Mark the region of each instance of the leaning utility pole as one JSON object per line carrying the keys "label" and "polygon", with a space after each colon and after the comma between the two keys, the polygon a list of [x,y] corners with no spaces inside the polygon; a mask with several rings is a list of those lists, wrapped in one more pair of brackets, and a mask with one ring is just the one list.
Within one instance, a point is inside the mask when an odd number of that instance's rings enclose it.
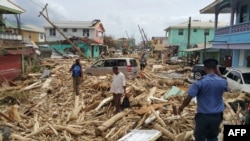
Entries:
{"label": "leaning utility pole", "polygon": [[148,48],[148,43],[149,43],[146,35],[142,27],[142,32],[144,36],[145,40],[146,38],[146,44]]}
{"label": "leaning utility pole", "polygon": [[[86,58],[82,51],[81,52],[80,48],[75,45],[71,40],[67,38],[61,30],[54,24],[50,21],[48,17],[48,13],[47,8],[48,4],[46,3],[45,7],[44,7],[38,16],[39,17],[42,15],[53,27],[54,28],[69,42],[73,47],[73,48],[77,50],[79,56],[85,57]],[[47,15],[46,17],[43,13],[46,9],[46,15]]]}
{"label": "leaning utility pole", "polygon": [[142,34],[142,32],[139,25],[138,26],[139,30],[143,41],[143,46],[144,44],[143,48],[143,50],[146,45],[144,38]]}
{"label": "leaning utility pole", "polygon": [[128,47],[129,49],[130,47],[130,39],[128,35],[127,31],[125,31],[127,37]]}
{"label": "leaning utility pole", "polygon": [[127,31],[125,31],[127,37],[129,40],[129,37]]}

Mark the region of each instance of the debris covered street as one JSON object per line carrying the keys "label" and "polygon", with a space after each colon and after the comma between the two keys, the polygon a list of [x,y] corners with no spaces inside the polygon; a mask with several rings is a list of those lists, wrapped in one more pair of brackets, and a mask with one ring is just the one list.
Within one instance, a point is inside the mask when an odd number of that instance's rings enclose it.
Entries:
{"label": "debris covered street", "polygon": [[[111,105],[112,95],[109,91],[112,79],[112,75],[100,76],[84,76],[84,81],[80,86],[80,96],[74,96],[73,91],[71,75],[68,71],[74,59],[44,59],[41,64],[42,68],[50,68],[51,71],[49,76],[40,79],[43,73],[29,73],[20,80],[10,83],[6,82],[2,83],[0,103],[1,112],[0,115],[1,120],[0,125],[10,127],[12,131],[10,136],[12,140],[45,140],[49,141],[70,140],[84,140],[88,141],[117,140],[134,130],[141,130],[145,129],[161,131],[159,140],[180,141],[187,140],[193,140],[194,116],[196,109],[196,105],[195,100],[186,108],[181,116],[177,114],[177,108],[186,95],[181,93],[181,91],[186,92],[190,84],[186,82],[186,77],[179,78],[165,78],[155,72],[171,72],[178,71],[187,77],[190,72],[190,68],[181,68],[177,65],[166,65],[157,70],[156,68],[152,73],[153,59],[150,60],[149,67],[134,80],[127,80],[127,92],[129,95],[130,107],[117,114],[114,114],[114,107]],[[240,124],[241,120],[241,110],[234,112],[228,103],[237,100],[249,100],[250,97],[241,93],[224,93],[225,103],[227,107],[224,113],[224,123],[236,124]],[[84,68],[92,63],[86,60],[80,60]],[[179,88],[175,91],[170,94],[172,87]],[[222,130],[220,136],[222,139]]]}
{"label": "debris covered street", "polygon": [[250,131],[250,8],[250,0],[205,0],[201,1],[189,0],[182,1],[170,0],[147,1],[143,0],[131,1],[104,0],[106,1],[32,0],[26,2],[18,0],[0,0],[0,141],[207,141],[228,141],[232,140],[249,141]]}

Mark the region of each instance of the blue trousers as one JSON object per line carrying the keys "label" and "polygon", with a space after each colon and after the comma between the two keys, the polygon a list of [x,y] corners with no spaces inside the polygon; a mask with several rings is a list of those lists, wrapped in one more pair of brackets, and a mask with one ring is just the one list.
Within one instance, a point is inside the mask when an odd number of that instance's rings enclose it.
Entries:
{"label": "blue trousers", "polygon": [[219,133],[219,127],[223,119],[223,113],[213,114],[205,114],[197,113],[195,116],[195,132],[194,130],[195,141],[218,141],[218,139],[217,137]]}

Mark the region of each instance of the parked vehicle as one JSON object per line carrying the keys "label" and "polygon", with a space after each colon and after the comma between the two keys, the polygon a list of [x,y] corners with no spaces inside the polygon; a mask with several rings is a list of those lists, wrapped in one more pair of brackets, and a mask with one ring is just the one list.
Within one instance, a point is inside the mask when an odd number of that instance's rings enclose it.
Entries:
{"label": "parked vehicle", "polygon": [[184,59],[183,58],[178,56],[174,56],[174,57],[169,58],[171,59],[166,60],[166,63],[169,64],[177,64],[184,63]]}
{"label": "parked vehicle", "polygon": [[229,90],[236,91],[241,91],[245,92],[250,93],[250,68],[229,68],[229,70],[228,68],[223,76],[227,78],[229,88],[231,89]]}
{"label": "parked vehicle", "polygon": [[113,74],[112,67],[114,66],[118,66],[119,71],[123,72],[125,76],[126,77],[130,79],[137,77],[138,71],[137,63],[135,59],[133,58],[110,58],[108,59],[103,59],[96,62],[90,67],[88,68],[86,68],[85,73],[89,75],[93,75],[97,76],[109,74]]}
{"label": "parked vehicle", "polygon": [[[194,64],[190,77],[190,79],[198,80],[202,78],[202,75],[203,77],[206,73],[205,72],[205,68],[203,64],[196,64],[195,66]],[[226,69],[226,67],[225,66],[219,66],[219,69],[222,75],[225,71]]]}

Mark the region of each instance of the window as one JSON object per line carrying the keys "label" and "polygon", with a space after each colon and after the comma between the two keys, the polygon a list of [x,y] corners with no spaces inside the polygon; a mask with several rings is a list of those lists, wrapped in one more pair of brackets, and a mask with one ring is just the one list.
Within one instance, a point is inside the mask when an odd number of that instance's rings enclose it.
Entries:
{"label": "window", "polygon": [[89,29],[83,29],[83,36],[89,36]]}
{"label": "window", "polygon": [[242,73],[245,84],[250,84],[250,73],[243,73],[243,75]]}
{"label": "window", "polygon": [[193,29],[193,32],[197,32],[197,29]]}
{"label": "window", "polygon": [[64,27],[63,32],[67,32],[67,28],[65,28]]}
{"label": "window", "polygon": [[117,62],[118,66],[127,66],[126,60],[118,60]]}
{"label": "window", "polygon": [[205,29],[204,31],[204,35],[209,35],[209,29]]}
{"label": "window", "polygon": [[229,78],[233,80],[234,76],[232,72],[231,72],[226,76]]}
{"label": "window", "polygon": [[104,65],[104,61],[98,61],[98,62],[94,64],[94,66],[99,67],[103,67]]}
{"label": "window", "polygon": [[98,37],[101,38],[103,38],[103,33],[99,31],[98,33]]}
{"label": "window", "polygon": [[160,40],[160,44],[163,44],[163,40]]}
{"label": "window", "polygon": [[44,34],[42,33],[40,33],[40,39],[44,39]]}
{"label": "window", "polygon": [[136,60],[132,59],[129,60],[130,62],[131,67],[133,67],[137,66],[137,64]]}
{"label": "window", "polygon": [[240,73],[235,71],[231,71],[228,75],[227,77],[237,82],[243,83],[242,82],[242,81]]}
{"label": "window", "polygon": [[179,29],[178,35],[183,35],[184,30],[183,29]]}
{"label": "window", "polygon": [[248,5],[243,5],[242,7],[241,5],[240,16],[240,23],[242,23],[248,21],[248,16],[247,18],[248,13],[247,15],[248,11]]}
{"label": "window", "polygon": [[50,36],[56,36],[56,32],[55,28],[50,28],[49,33]]}
{"label": "window", "polygon": [[115,66],[115,61],[113,60],[105,60],[104,67],[111,67]]}
{"label": "window", "polygon": [[75,28],[71,30],[73,31],[71,32],[77,32],[77,29]]}

